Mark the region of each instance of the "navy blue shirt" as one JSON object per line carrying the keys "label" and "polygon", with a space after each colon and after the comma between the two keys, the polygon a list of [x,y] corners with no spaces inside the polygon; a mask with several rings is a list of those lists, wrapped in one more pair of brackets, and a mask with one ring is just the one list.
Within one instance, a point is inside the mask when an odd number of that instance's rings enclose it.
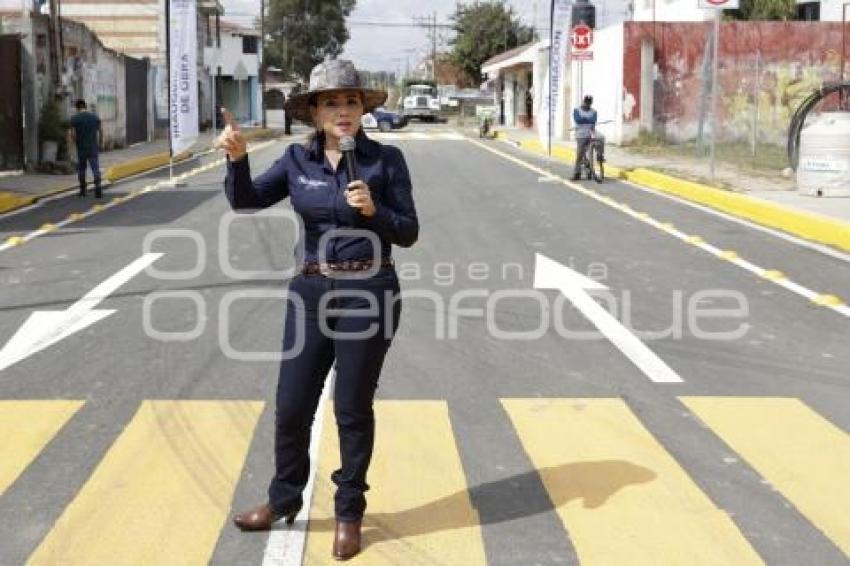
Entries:
{"label": "navy blue shirt", "polygon": [[[333,168],[324,153],[323,137],[319,136],[309,145],[291,144],[284,153],[266,172],[252,180],[248,157],[228,163],[225,184],[226,195],[233,209],[238,211],[262,209],[274,205],[289,196],[294,209],[303,220],[302,233],[295,252],[298,261],[335,261],[373,259],[377,256],[390,257],[392,244],[404,247],[410,247],[418,238],[419,224],[412,196],[409,172],[402,153],[398,148],[381,144],[368,138],[361,130],[356,137],[355,163],[359,178],[369,186],[376,212],[369,218],[347,204],[344,193],[349,181],[344,159],[340,160],[337,169]],[[345,231],[353,228],[375,232],[381,243],[381,250],[376,253],[369,239],[363,236],[341,234],[328,240],[324,258],[320,257],[318,246],[320,238],[329,230]]]}
{"label": "navy blue shirt", "polygon": [[78,156],[96,156],[98,152],[98,133],[100,129],[101,122],[98,116],[88,111],[81,111],[71,117],[70,124],[75,130],[76,145]]}

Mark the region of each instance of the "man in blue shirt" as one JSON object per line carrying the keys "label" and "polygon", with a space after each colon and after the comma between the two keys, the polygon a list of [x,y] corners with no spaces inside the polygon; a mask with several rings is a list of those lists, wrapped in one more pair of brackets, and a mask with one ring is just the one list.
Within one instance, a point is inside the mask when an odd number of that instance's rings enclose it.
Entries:
{"label": "man in blue shirt", "polygon": [[597,112],[592,108],[593,100],[592,96],[588,95],[584,97],[582,105],[573,111],[573,120],[575,124],[575,135],[577,142],[576,158],[572,180],[579,180],[580,176],[580,164],[591,140],[592,140],[597,122]]}
{"label": "man in blue shirt", "polygon": [[79,99],[75,104],[77,112],[70,120],[70,125],[72,129],[72,136],[76,143],[78,162],[77,167],[80,190],[79,195],[82,197],[86,196],[86,174],[87,166],[91,165],[95,186],[95,198],[102,198],[101,181],[99,166],[98,148],[102,145],[103,137],[100,118],[96,114],[87,111],[87,105],[85,100]]}

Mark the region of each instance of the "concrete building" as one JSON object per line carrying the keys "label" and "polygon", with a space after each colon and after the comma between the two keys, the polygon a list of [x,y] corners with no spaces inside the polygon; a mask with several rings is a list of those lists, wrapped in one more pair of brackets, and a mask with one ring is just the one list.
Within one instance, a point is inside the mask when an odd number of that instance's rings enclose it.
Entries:
{"label": "concrete building", "polygon": [[[613,144],[633,140],[643,129],[673,140],[691,139],[704,133],[707,124],[704,105],[707,89],[704,71],[713,11],[698,9],[696,0],[600,0],[593,3],[597,8],[597,26],[593,35],[593,58],[589,61],[572,61],[569,52],[565,63],[563,89],[553,112],[553,138],[564,140],[570,138],[571,112],[586,94],[593,94],[601,121],[610,122],[598,128]],[[721,107],[725,120],[722,135],[736,138],[748,136],[780,144],[784,120],[793,111],[799,92],[767,92],[767,88],[790,84],[816,88],[822,81],[837,80],[841,50],[842,1],[824,0],[820,2],[798,2],[798,16],[807,22],[724,22],[721,34],[721,86],[726,89]],[[548,72],[549,38],[499,54],[482,64],[482,72],[496,89],[495,102],[501,109],[500,123],[510,127],[535,127],[540,123],[535,117],[543,103],[540,86]],[[759,124],[750,124],[746,115],[761,116]]]}
{"label": "concrete building", "polygon": [[[105,46],[118,52],[141,59],[146,58],[150,60],[150,81],[154,84],[156,100],[153,112],[155,123],[164,136],[168,116],[166,54],[166,0],[61,0],[61,17],[83,23],[96,33]],[[197,21],[198,53],[197,67],[200,96],[199,120],[202,125],[210,123],[212,115],[211,83],[204,59],[204,48],[212,43],[212,29],[211,20],[217,15],[222,15],[225,11],[218,0],[198,0],[198,17]]]}
{"label": "concrete building", "polygon": [[[147,81],[148,67],[147,61],[133,58],[108,48],[84,24],[64,19],[60,19],[61,34],[53,34],[48,15],[0,12],[0,33],[13,34],[20,47],[19,77],[0,77],[4,82],[14,78],[21,86],[15,99],[3,99],[4,106],[13,106],[22,117],[22,131],[20,135],[4,132],[10,138],[19,139],[25,167],[30,167],[40,161],[39,125],[41,110],[50,93],[56,94],[63,116],[72,115],[74,100],[83,99],[101,118],[104,135],[104,144],[108,150],[150,140],[153,136],[153,92]],[[51,47],[57,37],[62,37],[62,57],[58,56],[60,49]]]}
{"label": "concrete building", "polygon": [[539,84],[534,81],[534,70],[537,66],[538,52],[540,48],[540,43],[529,43],[500,54],[488,60],[482,64],[482,72],[493,85],[495,92],[495,99],[499,108],[498,123],[511,127],[532,127],[534,123],[534,108],[539,106],[526,104],[529,93],[533,97],[533,84]]}
{"label": "concrete building", "polygon": [[259,124],[262,118],[261,111],[261,103],[260,66],[262,54],[262,46],[259,32],[222,19],[220,26],[218,47],[211,45],[205,47],[204,54],[205,65],[208,71],[216,80],[216,96],[218,104],[230,110],[241,124]]}

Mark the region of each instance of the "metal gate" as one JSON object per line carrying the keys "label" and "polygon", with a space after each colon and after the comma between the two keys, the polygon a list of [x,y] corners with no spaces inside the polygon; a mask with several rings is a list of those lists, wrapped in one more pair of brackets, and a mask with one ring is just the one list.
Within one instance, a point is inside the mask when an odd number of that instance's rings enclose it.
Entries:
{"label": "metal gate", "polygon": [[139,60],[126,56],[125,61],[126,109],[126,129],[128,145],[147,141],[148,105],[148,60]]}
{"label": "metal gate", "polygon": [[22,89],[21,76],[21,54],[20,35],[1,35],[0,40],[0,170],[16,170],[24,168],[23,127],[21,96]]}

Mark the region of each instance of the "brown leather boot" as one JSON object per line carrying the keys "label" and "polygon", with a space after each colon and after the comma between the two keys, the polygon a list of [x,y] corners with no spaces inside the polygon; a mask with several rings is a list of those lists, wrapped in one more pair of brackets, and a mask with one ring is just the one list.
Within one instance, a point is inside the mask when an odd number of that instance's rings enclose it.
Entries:
{"label": "brown leather boot", "polygon": [[268,504],[263,505],[241,513],[237,513],[233,518],[234,524],[243,531],[264,531],[269,530],[273,524],[284,517],[287,524],[291,526],[300,508],[286,514],[279,514],[274,512]]}
{"label": "brown leather boot", "polygon": [[337,520],[332,554],[335,559],[342,561],[350,559],[359,553],[361,549],[361,521],[347,522]]}

